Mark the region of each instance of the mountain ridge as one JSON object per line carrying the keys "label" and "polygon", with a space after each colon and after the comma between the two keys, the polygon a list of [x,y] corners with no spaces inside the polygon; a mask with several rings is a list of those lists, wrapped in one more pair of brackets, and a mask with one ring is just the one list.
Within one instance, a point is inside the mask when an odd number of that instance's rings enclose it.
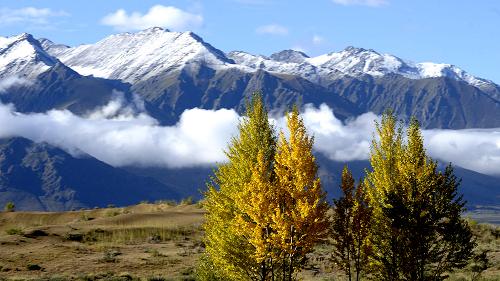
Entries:
{"label": "mountain ridge", "polygon": [[[283,50],[270,55],[269,57],[247,53],[255,59],[259,59],[288,64],[296,64],[293,68],[304,68],[304,63],[317,68],[325,68],[323,72],[339,71],[343,74],[356,77],[365,74],[376,76],[381,76],[389,74],[399,74],[407,78],[416,79],[439,77],[447,77],[466,82],[477,87],[486,87],[492,84],[497,85],[492,81],[474,76],[452,64],[427,62],[413,63],[390,54],[381,54],[374,50],[349,46],[342,50],[312,57],[302,52],[290,50]],[[231,53],[238,53],[239,51],[225,53],[208,44],[199,36],[191,31],[183,32],[174,32],[158,27],[153,27],[148,29],[134,33],[127,32],[111,35],[93,44],[87,44],[74,47],[68,47],[63,53],[51,51],[51,47],[55,46],[59,49],[65,45],[55,44],[45,44],[47,51],[71,67],[82,70],[84,75],[92,74],[104,78],[115,78],[126,80],[130,78],[107,72],[100,72],[96,70],[93,74],[91,69],[83,69],[79,62],[74,60],[74,56],[81,56],[82,49],[106,45],[105,43],[116,43],[115,38],[127,38],[127,44],[119,44],[114,46],[123,53],[123,49],[130,49],[136,38],[144,40],[160,39],[168,34],[178,37],[188,35],[212,53],[216,54],[216,58],[231,66],[247,66],[240,69],[253,72],[259,68],[253,64],[242,61],[231,61]],[[282,66],[281,68],[271,65],[267,69],[264,62],[262,69],[289,74],[291,71],[290,67]],[[301,77],[310,77],[310,74],[302,73]],[[167,43],[164,48],[171,47]],[[295,73],[301,73],[298,69]],[[42,40],[46,42],[47,38]],[[293,58],[287,57],[293,55]],[[171,50],[175,52],[179,50]]]}

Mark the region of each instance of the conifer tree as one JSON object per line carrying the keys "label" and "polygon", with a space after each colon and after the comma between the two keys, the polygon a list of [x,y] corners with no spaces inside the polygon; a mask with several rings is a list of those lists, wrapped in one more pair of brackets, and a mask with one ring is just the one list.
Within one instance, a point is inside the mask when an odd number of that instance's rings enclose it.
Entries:
{"label": "conifer tree", "polygon": [[274,231],[271,238],[275,248],[279,249],[281,262],[281,280],[293,280],[296,272],[302,267],[306,259],[306,254],[311,252],[314,245],[323,240],[327,235],[328,221],[326,213],[328,207],[325,201],[325,195],[321,187],[320,180],[317,176],[317,166],[312,152],[313,138],[308,136],[306,129],[296,107],[287,117],[287,126],[290,134],[288,142],[282,131],[280,135],[275,162],[276,184],[276,204],[272,217]]}
{"label": "conifer tree", "polygon": [[464,203],[461,196],[457,195],[458,183],[450,166],[443,172],[437,171],[437,163],[426,155],[418,122],[414,119],[406,131],[407,142],[403,142],[401,125],[397,125],[396,119],[392,113],[385,113],[381,124],[377,124],[379,139],[372,142],[371,159],[372,171],[368,172],[366,181],[370,202],[374,215],[374,223],[372,224],[370,240],[374,248],[373,263],[375,271],[373,276],[386,280],[441,280],[446,278],[444,272],[464,266],[472,254],[474,244],[471,231],[467,224],[460,216],[464,210]]}
{"label": "conifer tree", "polygon": [[331,227],[332,233],[334,250],[333,257],[335,262],[345,273],[350,281],[352,280],[352,264],[354,248],[353,225],[354,194],[355,190],[355,182],[350,171],[345,166],[342,172],[341,183],[342,196],[338,199],[334,199],[333,215],[332,228]]}
{"label": "conifer tree", "polygon": [[355,182],[351,173],[347,167],[343,168],[341,186],[342,196],[338,199],[334,199],[333,214],[333,218],[331,230],[331,235],[333,239],[334,252],[333,257],[336,263],[344,270],[350,281],[355,273],[355,280],[359,280],[362,271],[364,271],[367,263],[370,252],[370,248],[367,242],[367,238],[369,233],[371,218],[371,213],[365,193],[362,180],[355,189]]}
{"label": "conifer tree", "polygon": [[256,168],[265,173],[271,173],[276,147],[276,139],[274,130],[268,119],[268,115],[260,95],[255,94],[251,102],[247,104],[246,114],[239,125],[239,135],[233,138],[226,153],[229,162],[219,165],[205,195],[206,220],[204,225],[205,233],[206,255],[205,260],[212,268],[216,269],[215,275],[221,280],[264,280],[262,268],[268,268],[264,260],[255,259],[255,246],[240,231],[241,217],[246,215],[245,210],[236,202],[247,192],[247,188],[252,188],[249,184],[252,179],[252,175]]}
{"label": "conifer tree", "polygon": [[362,180],[360,181],[356,190],[354,197],[355,204],[352,216],[353,216],[352,230],[353,234],[353,243],[354,247],[353,256],[354,268],[356,272],[356,280],[359,281],[362,273],[367,271],[369,259],[372,253],[372,249],[368,239],[373,221],[372,220],[372,212],[365,190],[365,186]]}

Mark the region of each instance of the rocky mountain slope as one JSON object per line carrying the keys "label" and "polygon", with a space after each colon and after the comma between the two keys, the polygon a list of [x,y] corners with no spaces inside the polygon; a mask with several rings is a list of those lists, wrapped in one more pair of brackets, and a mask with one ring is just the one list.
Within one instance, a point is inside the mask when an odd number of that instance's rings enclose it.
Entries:
{"label": "rocky mountain slope", "polygon": [[18,210],[36,210],[57,211],[83,208],[102,207],[112,204],[120,206],[134,204],[144,200],[173,199],[180,199],[178,194],[169,184],[162,184],[151,178],[133,175],[121,169],[112,167],[87,155],[76,158],[58,148],[45,144],[38,144],[23,138],[0,139],[0,206],[4,206],[6,202],[13,201]]}
{"label": "rocky mountain slope", "polygon": [[118,79],[131,84],[132,91],[142,96],[162,118],[163,123],[174,123],[178,115],[188,108],[197,107],[210,109],[225,108],[234,108],[241,111],[244,106],[244,99],[255,90],[262,90],[271,109],[284,110],[293,103],[327,103],[342,119],[370,111],[378,114],[391,107],[405,120],[413,115],[419,119],[425,128],[451,128],[500,127],[500,87],[491,81],[474,76],[452,64],[422,63],[411,63],[392,55],[379,53],[370,49],[348,47],[341,51],[313,57],[297,51],[287,50],[274,54],[269,57],[237,51],[225,54],[191,32],[172,32],[159,28],[151,28],[140,32],[112,35],[96,43],[74,47],[59,45],[42,40],[45,50],[81,74],[110,79]]}

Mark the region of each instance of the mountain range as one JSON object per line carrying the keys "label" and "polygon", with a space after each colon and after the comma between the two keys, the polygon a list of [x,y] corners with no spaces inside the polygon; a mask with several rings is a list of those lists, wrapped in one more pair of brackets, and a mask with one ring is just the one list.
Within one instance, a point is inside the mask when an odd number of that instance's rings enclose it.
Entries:
{"label": "mountain range", "polygon": [[[370,49],[348,47],[341,51],[313,57],[298,51],[286,50],[267,56],[250,54],[242,51],[222,52],[191,32],[174,32],[156,27],[134,33],[123,33],[109,36],[96,43],[71,47],[25,33],[10,37],[0,37],[0,99],[2,103],[12,103],[20,113],[45,112],[52,109],[65,109],[82,116],[108,103],[116,91],[123,93],[125,99],[132,102],[136,95],[144,101],[144,109],[162,125],[174,125],[186,109],[196,108],[211,109],[230,108],[240,112],[244,111],[246,99],[255,91],[260,91],[268,108],[274,112],[285,112],[292,104],[327,104],[342,121],[370,111],[379,114],[390,108],[404,121],[416,116],[424,129],[500,128],[500,86],[491,81],[474,76],[452,64],[413,63],[389,54],[382,54]],[[136,167],[115,168],[87,155],[83,158],[75,157],[57,148],[31,142],[25,139],[12,138],[3,140],[1,147],[0,203],[10,200],[19,201],[22,209],[57,210],[129,203],[144,200],[174,198],[192,195],[197,197],[212,169],[205,167],[174,170]],[[493,204],[500,196],[500,187],[496,178],[457,168],[457,172],[464,177],[463,187],[472,204]],[[332,197],[335,192],[342,165],[323,158],[321,174]],[[102,175],[98,182],[85,182],[77,174],[85,167],[91,166]],[[111,190],[123,188],[124,192],[115,194],[119,199],[99,195],[99,191],[105,193],[104,185]],[[53,166],[51,159],[63,159],[68,165]],[[60,181],[51,180],[52,174],[56,174]],[[126,183],[116,178],[129,178]],[[42,156],[34,151],[43,150]],[[366,167],[366,162],[356,165]]]}

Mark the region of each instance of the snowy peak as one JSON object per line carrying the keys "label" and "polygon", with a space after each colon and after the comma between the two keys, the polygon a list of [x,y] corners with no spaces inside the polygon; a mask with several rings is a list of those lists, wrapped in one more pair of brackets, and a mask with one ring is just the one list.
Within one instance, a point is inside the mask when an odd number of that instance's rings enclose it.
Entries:
{"label": "snowy peak", "polygon": [[308,59],[308,62],[318,67],[331,70],[336,70],[351,76],[357,76],[366,74],[376,76],[381,76],[390,73],[404,73],[413,71],[410,66],[402,60],[394,56],[386,54],[382,54],[370,49],[356,48],[351,46],[339,52],[335,52]]}
{"label": "snowy peak", "polygon": [[[411,79],[419,79],[437,77],[446,77],[462,81],[483,89],[489,87],[496,86],[493,82],[472,76],[458,67],[449,64],[423,63],[413,63],[389,54],[380,53],[374,50],[350,46],[338,52],[334,52],[314,57],[310,57],[301,52],[292,50],[284,50],[268,56],[255,55],[240,51],[234,51],[226,54],[207,43],[199,36],[191,32],[174,32],[158,27],[153,27],[148,29],[134,33],[122,33],[109,36],[94,44],[83,45],[70,48],[64,45],[56,44],[46,39],[40,39],[40,44],[45,50],[82,75],[91,75],[104,78],[120,79],[126,82],[134,83],[171,72],[177,72],[183,69],[193,69],[202,64],[216,70],[235,68],[249,72],[260,70],[284,74],[297,75],[316,83],[325,83],[345,76],[358,77],[366,75],[378,77],[390,74],[396,74]],[[3,44],[4,39],[0,39],[0,45]]]}
{"label": "snowy peak", "polygon": [[188,64],[207,64],[214,68],[222,67],[228,64],[235,63],[226,57],[224,53],[216,49],[191,32],[171,32],[165,29],[154,27],[135,33],[122,33],[109,36],[94,44],[84,45],[67,49],[59,53],[54,53],[61,61],[81,74],[114,79],[120,79],[132,83],[152,77],[164,72],[181,69]]}
{"label": "snowy peak", "polygon": [[443,64],[427,62],[419,63],[415,65],[418,70],[418,78],[446,77],[461,81],[464,81],[472,85],[482,89],[489,87],[494,84],[493,82],[488,80],[476,77],[470,74],[465,71],[454,65],[448,64]]}
{"label": "snowy peak", "polygon": [[0,78],[13,77],[34,78],[54,65],[59,61],[47,53],[36,39],[35,40],[31,34],[23,33],[16,36],[8,37],[0,37]]}
{"label": "snowy peak", "polygon": [[40,44],[40,45],[46,52],[50,53],[54,56],[71,47],[68,46],[63,44],[57,44],[48,39],[44,38],[40,38],[38,39],[37,39]]}
{"label": "snowy peak", "polygon": [[270,58],[276,61],[291,63],[301,63],[305,61],[305,59],[310,58],[304,53],[299,51],[293,50],[284,50],[279,52],[278,52],[271,55]]}
{"label": "snowy peak", "polygon": [[334,79],[344,76],[357,77],[367,75],[378,77],[390,74],[396,74],[411,79],[419,79],[439,77],[445,77],[465,82],[471,85],[484,89],[496,85],[491,81],[476,77],[453,65],[432,63],[428,62],[415,64],[389,54],[382,54],[370,49],[358,48],[350,46],[339,52],[333,52],[311,58],[300,52],[289,50],[279,52],[268,57],[260,55],[254,55],[239,51],[230,53],[227,55],[237,63],[253,69],[263,69],[268,71],[288,74],[299,75],[314,82],[328,81]]}

